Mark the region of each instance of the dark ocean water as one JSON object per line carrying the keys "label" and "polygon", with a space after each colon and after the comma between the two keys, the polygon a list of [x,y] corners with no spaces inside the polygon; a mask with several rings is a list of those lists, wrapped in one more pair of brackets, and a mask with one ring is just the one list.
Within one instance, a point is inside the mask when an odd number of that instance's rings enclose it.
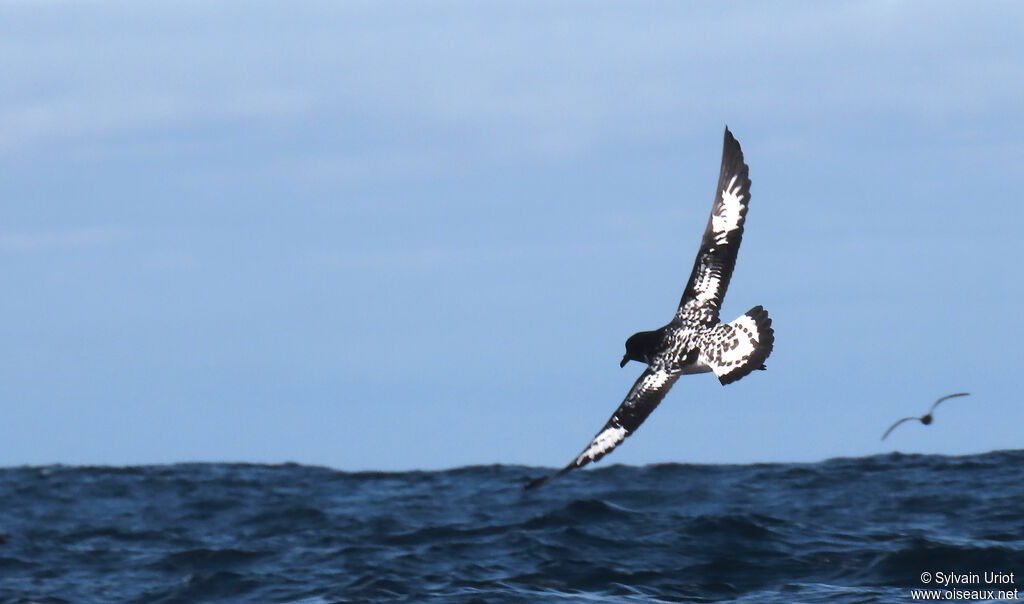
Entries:
{"label": "dark ocean water", "polygon": [[[540,470],[513,466],[481,466],[434,472],[353,473],[296,465],[191,464],[118,468],[50,466],[0,469],[0,602],[286,602],[310,604],[337,602],[850,602],[908,602],[914,588],[937,587],[939,573],[978,574],[979,582],[950,585],[948,589],[1016,589],[1024,580],[1024,450],[963,457],[889,455],[809,464],[612,466],[567,475],[536,491],[524,492],[521,485]],[[990,571],[1014,574],[1013,582],[981,579]],[[932,583],[922,584],[921,573],[933,573]]]}

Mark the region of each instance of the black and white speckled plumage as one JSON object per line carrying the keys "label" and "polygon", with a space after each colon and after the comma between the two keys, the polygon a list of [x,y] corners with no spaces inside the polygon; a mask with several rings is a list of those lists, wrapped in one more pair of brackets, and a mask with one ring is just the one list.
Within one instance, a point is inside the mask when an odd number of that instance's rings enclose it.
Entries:
{"label": "black and white speckled plumage", "polygon": [[636,429],[658,405],[678,378],[685,374],[713,372],[723,385],[736,381],[756,369],[762,369],[773,347],[774,333],[767,312],[759,305],[730,323],[719,323],[719,313],[735,264],[741,240],[750,197],[750,181],[740,146],[727,127],[725,131],[721,169],[714,203],[690,277],[674,317],[668,324],[656,330],[636,333],[628,339],[621,367],[632,359],[648,365],[613,415],[582,452],[562,470],[530,482],[526,488],[539,486],[554,477],[597,460],[611,451]]}

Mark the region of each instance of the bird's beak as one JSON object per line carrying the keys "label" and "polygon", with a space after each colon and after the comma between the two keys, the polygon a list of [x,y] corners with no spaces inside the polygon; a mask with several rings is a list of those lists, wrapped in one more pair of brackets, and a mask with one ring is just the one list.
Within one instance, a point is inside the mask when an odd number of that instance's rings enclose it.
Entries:
{"label": "bird's beak", "polygon": [[628,355],[624,355],[624,356],[620,363],[620,368],[624,367],[628,362],[629,360]]}

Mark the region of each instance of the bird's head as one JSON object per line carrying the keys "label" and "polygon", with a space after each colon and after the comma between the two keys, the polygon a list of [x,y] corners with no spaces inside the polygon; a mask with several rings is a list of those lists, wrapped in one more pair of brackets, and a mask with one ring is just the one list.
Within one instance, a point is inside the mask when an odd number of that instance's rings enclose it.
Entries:
{"label": "bird's head", "polygon": [[920,418],[921,423],[925,425],[928,425],[932,423],[933,418],[931,414],[926,414]]}
{"label": "bird's head", "polygon": [[639,332],[629,337],[625,344],[626,351],[620,363],[620,367],[624,367],[630,360],[633,360],[649,364],[652,357],[661,343],[662,337],[662,330]]}

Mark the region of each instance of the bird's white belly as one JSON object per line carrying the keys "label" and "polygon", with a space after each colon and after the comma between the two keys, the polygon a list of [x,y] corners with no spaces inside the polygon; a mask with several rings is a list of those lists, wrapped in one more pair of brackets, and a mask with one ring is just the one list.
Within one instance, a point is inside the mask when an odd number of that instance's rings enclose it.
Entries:
{"label": "bird's white belly", "polygon": [[712,368],[704,362],[699,354],[694,363],[688,364],[683,366],[681,373],[685,375],[703,373],[712,371]]}

